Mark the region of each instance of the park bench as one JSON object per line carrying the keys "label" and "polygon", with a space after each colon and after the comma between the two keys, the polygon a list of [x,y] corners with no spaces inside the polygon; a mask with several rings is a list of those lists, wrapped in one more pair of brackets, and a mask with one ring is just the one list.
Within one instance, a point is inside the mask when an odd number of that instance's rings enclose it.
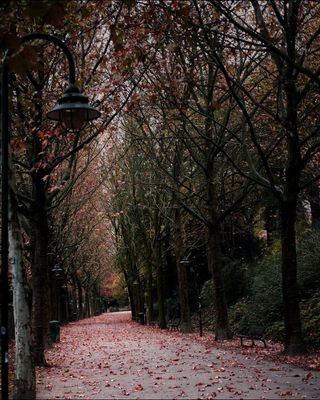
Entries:
{"label": "park bench", "polygon": [[263,326],[257,325],[250,325],[248,329],[238,334],[237,337],[239,337],[241,342],[241,346],[244,346],[244,339],[248,339],[252,341],[252,346],[256,345],[255,344],[255,340],[263,342],[264,346],[267,347],[266,341],[264,337],[264,333],[265,329]]}
{"label": "park bench", "polygon": [[180,329],[180,319],[176,319],[172,320],[169,320],[167,324],[168,330],[171,331],[179,331]]}

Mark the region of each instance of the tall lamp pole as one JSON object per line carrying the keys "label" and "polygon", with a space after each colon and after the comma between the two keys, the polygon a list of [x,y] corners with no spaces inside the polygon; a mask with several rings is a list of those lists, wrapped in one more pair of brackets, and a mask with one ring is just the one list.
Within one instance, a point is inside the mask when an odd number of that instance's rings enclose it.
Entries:
{"label": "tall lamp pole", "polygon": [[[9,273],[8,261],[9,243],[8,234],[9,220],[8,216],[9,206],[9,166],[8,162],[9,146],[10,137],[9,132],[9,105],[8,91],[9,81],[8,60],[11,54],[8,48],[4,54],[2,65],[1,90],[1,196],[1,287],[1,325],[0,329],[1,339],[1,400],[7,400],[9,393],[9,381],[8,374],[9,370],[8,341],[8,322],[9,290],[8,271]],[[61,49],[65,55],[68,61],[69,71],[69,86],[52,110],[47,113],[48,118],[63,124],[69,129],[81,129],[87,122],[95,119],[100,116],[100,112],[88,103],[88,98],[80,93],[79,89],[75,84],[75,65],[73,57],[68,47],[61,40],[54,36],[46,33],[38,32],[23,36],[20,40],[22,44],[35,40],[43,40],[52,43]]]}

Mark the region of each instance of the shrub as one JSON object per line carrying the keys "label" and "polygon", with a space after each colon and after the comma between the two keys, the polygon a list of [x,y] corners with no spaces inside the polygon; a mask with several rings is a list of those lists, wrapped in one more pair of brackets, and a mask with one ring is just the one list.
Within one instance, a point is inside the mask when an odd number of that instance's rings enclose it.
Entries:
{"label": "shrub", "polygon": [[320,289],[308,299],[304,300],[301,304],[301,316],[302,320],[303,332],[306,342],[309,347],[313,349],[320,349],[320,329],[319,331],[320,323]]}
{"label": "shrub", "polygon": [[320,250],[319,246],[320,240],[320,231],[316,230],[305,237],[298,242],[298,261],[299,265],[298,276],[301,298],[307,298],[313,295],[313,294],[320,286]]}
{"label": "shrub", "polygon": [[[234,332],[238,332],[253,324],[265,325],[267,337],[283,342],[284,336],[283,311],[281,284],[281,257],[280,244],[278,240],[260,260],[253,264],[245,264],[238,261],[227,261],[225,278],[227,298],[232,305],[229,309],[229,319],[231,328]],[[308,347],[320,349],[320,333],[319,329],[320,323],[320,250],[319,246],[320,240],[320,232],[316,230],[298,241],[298,278],[301,300],[301,313],[303,333]],[[210,279],[203,286],[201,293],[201,301],[205,307],[212,307],[213,295],[213,283]],[[237,300],[233,305],[233,299]]]}
{"label": "shrub", "polygon": [[247,329],[252,322],[253,324],[252,317],[252,303],[249,297],[244,297],[235,304],[229,308],[229,321],[231,329],[234,333],[240,332]]}

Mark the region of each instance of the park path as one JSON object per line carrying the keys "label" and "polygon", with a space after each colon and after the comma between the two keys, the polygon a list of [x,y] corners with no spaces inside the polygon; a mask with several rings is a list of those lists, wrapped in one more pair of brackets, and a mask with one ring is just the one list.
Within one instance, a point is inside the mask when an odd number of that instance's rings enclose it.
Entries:
{"label": "park path", "polygon": [[228,349],[214,342],[212,336],[206,335],[200,338],[197,334],[186,335],[179,333],[141,325],[131,320],[131,314],[127,312],[109,313],[75,322],[62,327],[61,334],[61,341],[47,351],[47,360],[52,367],[37,369],[37,399],[227,399],[320,399],[320,372],[306,370],[276,361],[267,360],[260,352],[251,352],[239,347]]}

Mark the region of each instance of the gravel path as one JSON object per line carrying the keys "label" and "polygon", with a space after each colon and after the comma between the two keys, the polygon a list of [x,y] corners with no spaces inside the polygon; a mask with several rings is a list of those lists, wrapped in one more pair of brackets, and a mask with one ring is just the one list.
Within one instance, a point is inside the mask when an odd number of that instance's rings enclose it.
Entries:
{"label": "gravel path", "polygon": [[211,337],[200,338],[196,335],[184,335],[178,332],[164,331],[154,327],[142,326],[131,320],[131,313],[110,313],[68,324],[62,328],[60,342],[47,352],[47,359],[52,367],[37,369],[37,399],[197,399],[320,399],[320,372],[308,371],[288,365],[269,361],[260,355],[249,355],[240,348],[226,350],[212,341]]}

